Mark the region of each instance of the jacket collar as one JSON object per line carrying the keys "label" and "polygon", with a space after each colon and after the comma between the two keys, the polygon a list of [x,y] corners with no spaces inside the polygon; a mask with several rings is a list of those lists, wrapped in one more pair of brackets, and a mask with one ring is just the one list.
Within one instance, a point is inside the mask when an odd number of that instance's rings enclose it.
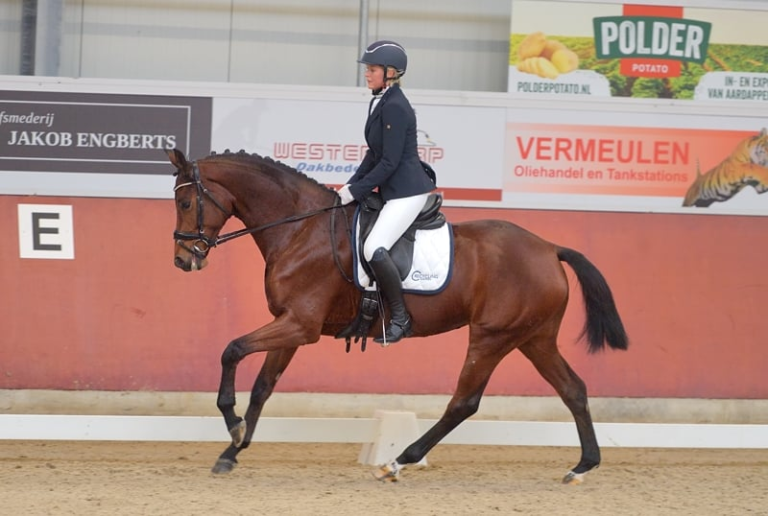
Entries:
{"label": "jacket collar", "polygon": [[[379,112],[382,106],[392,94],[395,89],[399,89],[399,85],[395,84],[383,91],[383,92],[372,112],[369,107],[369,119]],[[375,97],[371,101],[372,105],[377,96],[373,96]]]}

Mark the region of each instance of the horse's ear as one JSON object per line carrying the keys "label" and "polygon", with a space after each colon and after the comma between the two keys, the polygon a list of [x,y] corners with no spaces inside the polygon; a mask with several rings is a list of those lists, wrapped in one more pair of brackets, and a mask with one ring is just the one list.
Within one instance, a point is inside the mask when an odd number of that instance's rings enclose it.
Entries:
{"label": "horse's ear", "polygon": [[187,162],[186,158],[183,153],[183,152],[178,149],[174,148],[175,149],[165,149],[171,163],[176,167],[179,172],[183,172],[186,168]]}

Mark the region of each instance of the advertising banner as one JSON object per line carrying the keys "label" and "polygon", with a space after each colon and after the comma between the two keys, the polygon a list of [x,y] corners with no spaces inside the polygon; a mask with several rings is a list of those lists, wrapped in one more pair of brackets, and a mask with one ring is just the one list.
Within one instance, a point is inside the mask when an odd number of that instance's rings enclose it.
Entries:
{"label": "advertising banner", "polygon": [[210,147],[211,113],[211,99],[197,97],[21,91],[0,90],[0,193],[15,194],[78,195],[117,197],[167,197],[173,182],[165,149],[178,148],[190,154],[207,153]]}
{"label": "advertising banner", "polygon": [[[726,124],[722,118],[703,116],[677,115],[568,112],[532,115],[531,111],[509,110],[506,147],[507,158],[504,183],[504,204],[511,207],[680,213],[718,213],[768,215],[768,203],[758,195],[768,190],[768,129],[755,125],[755,119],[730,118]],[[631,126],[616,124],[621,119],[633,121]]]}
{"label": "advertising banner", "polygon": [[[418,149],[421,159],[436,169],[438,188],[448,206],[564,210],[767,215],[768,164],[768,122],[759,111],[743,105],[683,102],[676,105],[659,101],[646,110],[642,101],[599,99],[587,102],[563,98],[554,103],[504,96],[451,99],[446,103],[428,93],[416,91],[410,96],[418,117]],[[333,99],[322,93],[293,97],[221,96],[210,98],[134,94],[12,91],[0,91],[0,194],[141,198],[172,198],[174,177],[164,149],[176,146],[194,160],[215,152],[243,150],[281,161],[330,188],[346,183],[368,151],[363,132],[370,95],[351,90]]]}
{"label": "advertising banner", "polygon": [[0,170],[18,170],[52,172],[168,174],[168,161],[163,150],[177,147],[186,153],[207,151],[210,139],[210,99],[172,97],[9,91],[0,91]]}
{"label": "advertising banner", "polygon": [[717,101],[768,101],[768,37],[764,28],[768,23],[768,11],[764,8],[753,10],[698,8],[662,5],[515,0],[512,4],[508,91],[526,95],[556,94],[570,96],[619,97],[712,100]]}
{"label": "advertising banner", "polygon": [[[331,186],[344,184],[357,169],[368,148],[363,135],[369,96],[361,96],[360,102],[328,102],[270,99],[214,98],[212,149],[220,152],[226,149],[234,151],[243,150],[282,161],[320,182]],[[436,169],[438,185],[446,200],[501,202],[502,181],[500,172],[503,168],[506,110],[502,107],[435,106],[414,104],[418,119],[418,147],[420,158]]]}

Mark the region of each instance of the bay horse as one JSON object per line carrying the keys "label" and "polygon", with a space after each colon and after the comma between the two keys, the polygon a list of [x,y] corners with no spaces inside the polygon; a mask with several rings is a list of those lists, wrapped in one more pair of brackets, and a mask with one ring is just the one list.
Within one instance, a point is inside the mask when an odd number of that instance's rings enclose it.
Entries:
{"label": "bay horse", "polygon": [[[264,405],[300,346],[317,342],[322,335],[334,336],[354,318],[362,293],[350,280],[353,263],[350,231],[356,203],[341,207],[336,192],[284,163],[244,152],[215,154],[190,162],[178,148],[166,151],[176,173],[175,192],[176,219],[174,265],[186,272],[205,268],[212,247],[242,235],[251,235],[265,260],[265,293],[273,321],[228,343],[221,356],[221,377],[217,402],[232,440],[211,469],[215,473],[228,473],[236,466],[238,453],[249,446]],[[439,421],[389,464],[382,465],[373,475],[380,480],[396,480],[401,467],[418,462],[454,428],[478,411],[481,398],[494,369],[508,353],[519,348],[562,399],[574,417],[581,446],[581,460],[564,478],[563,483],[580,483],[586,473],[600,464],[600,452],[588,406],[586,387],[559,352],[556,339],[569,298],[569,284],[561,261],[570,264],[581,286],[586,315],[583,331],[590,354],[608,347],[622,350],[628,347],[628,339],[607,282],[597,268],[579,252],[549,242],[507,221],[480,220],[452,224],[455,263],[450,283],[439,294],[428,296],[405,294],[415,337],[434,335],[469,325],[469,345],[454,393]],[[244,419],[235,413],[235,369],[246,356],[259,352],[268,353],[253,386]],[[237,217],[246,228],[224,235],[219,233],[228,218]],[[370,336],[382,333],[375,324]]]}

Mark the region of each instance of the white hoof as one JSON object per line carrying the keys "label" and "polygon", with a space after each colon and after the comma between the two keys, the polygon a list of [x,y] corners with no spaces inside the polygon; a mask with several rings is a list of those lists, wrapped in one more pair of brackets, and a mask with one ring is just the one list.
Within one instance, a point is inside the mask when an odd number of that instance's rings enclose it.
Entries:
{"label": "white hoof", "polygon": [[378,480],[384,482],[397,482],[399,478],[399,474],[402,467],[395,460],[389,463],[381,466],[373,472],[373,476]]}
{"label": "white hoof", "polygon": [[562,481],[563,484],[573,485],[577,485],[582,484],[586,473],[577,473],[570,471],[565,476]]}

